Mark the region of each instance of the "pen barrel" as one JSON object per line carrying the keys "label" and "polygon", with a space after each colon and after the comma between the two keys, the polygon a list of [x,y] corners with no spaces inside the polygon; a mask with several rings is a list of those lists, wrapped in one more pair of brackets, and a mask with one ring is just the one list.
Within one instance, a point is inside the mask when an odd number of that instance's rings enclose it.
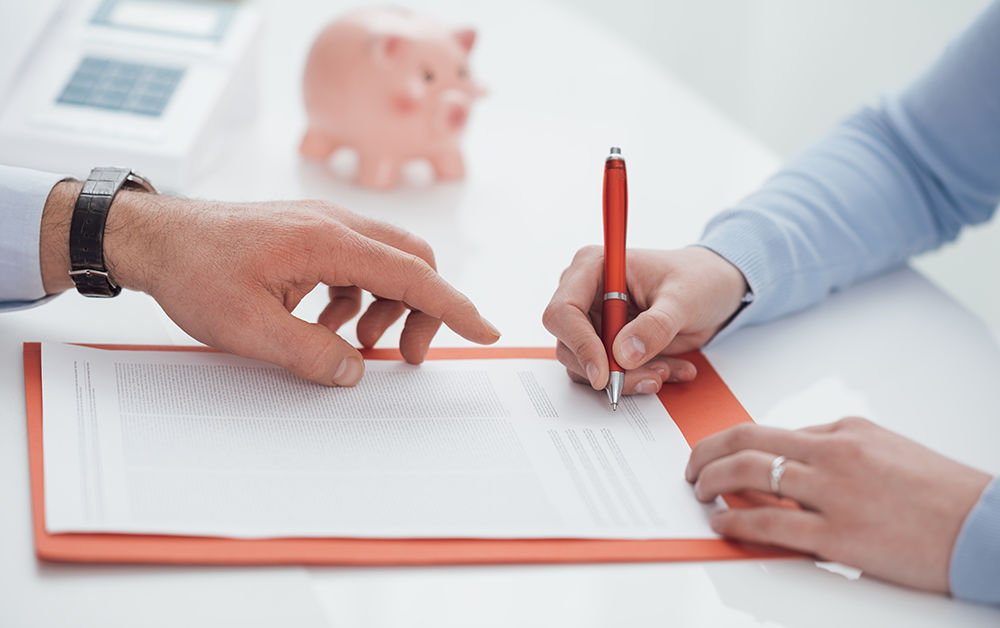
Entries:
{"label": "pen barrel", "polygon": [[612,350],[614,340],[627,321],[627,303],[620,299],[607,299],[603,301],[602,312],[601,335],[606,350],[610,371],[625,372],[615,359]]}
{"label": "pen barrel", "polygon": [[612,349],[614,340],[627,321],[627,301],[620,297],[627,296],[626,281],[627,175],[623,158],[611,156],[605,161],[604,194],[603,204],[604,212],[604,299],[602,309],[601,336],[606,349],[610,370],[624,372],[614,358]]}
{"label": "pen barrel", "polygon": [[604,291],[626,293],[626,273],[625,269],[627,214],[627,181],[624,159],[608,159],[605,166],[604,191]]}

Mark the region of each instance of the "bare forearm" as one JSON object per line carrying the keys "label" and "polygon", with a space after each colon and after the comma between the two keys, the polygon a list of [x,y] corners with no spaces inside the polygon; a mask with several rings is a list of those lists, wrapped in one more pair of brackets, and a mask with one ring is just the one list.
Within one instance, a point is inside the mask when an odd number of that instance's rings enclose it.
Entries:
{"label": "bare forearm", "polygon": [[68,243],[70,225],[74,204],[82,185],[79,181],[64,181],[55,185],[49,195],[43,211],[40,235],[40,260],[43,283],[46,293],[50,294],[59,293],[74,286],[68,272],[70,268]]}
{"label": "bare forearm", "polygon": [[[116,197],[109,211],[104,236],[104,262],[113,280],[125,288],[148,291],[151,263],[157,242],[153,235],[166,213],[166,205],[178,202],[174,199],[139,192],[122,190]],[[40,260],[43,283],[46,293],[53,294],[72,288],[73,283],[68,273],[70,269],[69,240],[73,210],[83,183],[69,179],[54,186],[47,199],[42,216],[40,236]]]}

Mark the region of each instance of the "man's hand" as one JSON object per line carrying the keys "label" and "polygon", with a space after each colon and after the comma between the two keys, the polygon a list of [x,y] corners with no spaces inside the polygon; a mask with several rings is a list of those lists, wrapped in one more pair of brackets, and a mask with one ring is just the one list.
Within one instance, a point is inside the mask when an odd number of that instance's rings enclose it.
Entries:
{"label": "man's hand", "polygon": [[[357,322],[357,337],[364,346],[372,346],[392,323],[409,310],[400,341],[401,354],[410,363],[421,363],[433,337],[442,322],[467,339],[484,344],[495,343],[500,334],[465,297],[437,274],[432,250],[422,239],[391,225],[357,215],[330,203],[319,201],[255,203],[228,203],[188,200],[122,190],[109,213],[104,243],[106,264],[112,277],[124,287],[148,292],[183,330],[202,342],[236,354],[277,364],[304,378],[326,385],[351,386],[359,381],[365,369],[359,352],[334,332],[360,311],[363,289],[377,297]],[[72,182],[56,185],[43,214],[42,241],[43,280],[49,293],[72,286],[67,277],[68,259],[59,255],[67,248],[69,215],[57,202],[60,196],[75,199]],[[330,301],[316,324],[302,321],[289,313],[319,283],[329,286]]]}
{"label": "man's hand", "polygon": [[[708,341],[739,307],[747,285],[740,271],[719,255],[700,246],[672,251],[629,249],[626,265],[630,320],[615,339],[613,350],[617,361],[626,371],[624,391],[628,393],[655,393],[666,381],[689,381],[696,375],[694,366],[687,362],[665,356],[698,348]],[[564,273],[543,317],[544,326],[557,337],[557,356],[573,379],[599,390],[607,386],[609,367],[605,349],[599,335],[603,289],[603,248],[592,246],[580,250]]]}
{"label": "man's hand", "polygon": [[775,506],[717,511],[710,522],[714,530],[723,535],[748,541],[782,546],[860,568],[871,575],[913,587],[944,593],[950,589],[948,576],[951,553],[963,522],[992,477],[947,458],[861,418],[847,418],[835,423],[792,431],[751,424],[741,425],[705,438],[693,448],[686,474],[699,501],[710,502],[721,494],[743,492],[770,493],[770,466],[777,455],[788,457],[779,486],[781,495],[799,503],[801,510]]}

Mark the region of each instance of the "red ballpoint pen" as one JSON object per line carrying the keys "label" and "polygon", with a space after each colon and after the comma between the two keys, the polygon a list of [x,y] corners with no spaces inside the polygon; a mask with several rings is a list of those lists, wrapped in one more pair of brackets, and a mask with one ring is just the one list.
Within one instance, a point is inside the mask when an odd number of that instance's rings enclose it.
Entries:
{"label": "red ballpoint pen", "polygon": [[627,320],[626,260],[627,187],[626,166],[619,147],[612,147],[605,163],[603,208],[604,214],[604,288],[601,333],[609,364],[609,380],[607,390],[612,410],[616,411],[622,393],[624,381],[624,369],[618,365],[613,355],[613,342]]}

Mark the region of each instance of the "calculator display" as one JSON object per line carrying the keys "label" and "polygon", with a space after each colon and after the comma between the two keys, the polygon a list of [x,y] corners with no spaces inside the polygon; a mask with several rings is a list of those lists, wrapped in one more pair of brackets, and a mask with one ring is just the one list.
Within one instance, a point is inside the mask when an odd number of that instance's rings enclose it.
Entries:
{"label": "calculator display", "polygon": [[236,7],[234,2],[219,0],[103,0],[91,20],[93,24],[129,30],[153,33],[190,39],[221,40],[234,14]]}

